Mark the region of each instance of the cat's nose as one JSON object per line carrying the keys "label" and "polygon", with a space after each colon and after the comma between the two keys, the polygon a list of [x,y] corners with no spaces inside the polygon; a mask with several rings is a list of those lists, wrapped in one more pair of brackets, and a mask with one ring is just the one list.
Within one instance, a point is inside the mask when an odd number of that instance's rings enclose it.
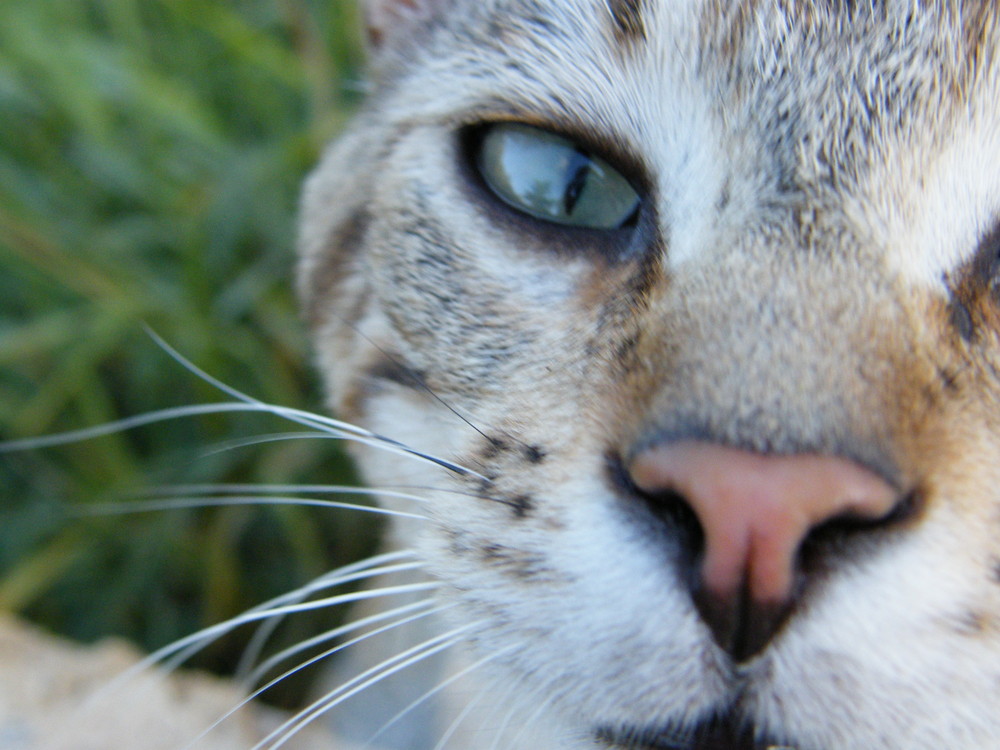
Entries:
{"label": "cat's nose", "polygon": [[703,536],[701,563],[694,582],[694,598],[703,619],[708,624],[716,641],[738,661],[744,661],[760,651],[771,639],[784,620],[794,595],[799,569],[799,553],[804,541],[818,528],[833,520],[876,521],[887,517],[895,507],[900,495],[889,483],[865,467],[844,458],[814,454],[790,455],[765,455],[710,443],[682,441],[654,446],[638,454],[627,467],[632,481],[651,502],[666,496],[686,504],[695,515]]}

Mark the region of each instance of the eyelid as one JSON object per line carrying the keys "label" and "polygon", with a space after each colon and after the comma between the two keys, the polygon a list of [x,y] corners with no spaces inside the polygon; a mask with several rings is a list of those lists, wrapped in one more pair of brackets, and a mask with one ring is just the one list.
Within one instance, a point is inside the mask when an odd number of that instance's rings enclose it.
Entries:
{"label": "eyelid", "polygon": [[560,226],[609,231],[634,224],[643,201],[641,192],[607,159],[584,148],[571,137],[526,123],[503,121],[478,127],[471,141],[470,158],[487,189],[504,204],[531,217]]}

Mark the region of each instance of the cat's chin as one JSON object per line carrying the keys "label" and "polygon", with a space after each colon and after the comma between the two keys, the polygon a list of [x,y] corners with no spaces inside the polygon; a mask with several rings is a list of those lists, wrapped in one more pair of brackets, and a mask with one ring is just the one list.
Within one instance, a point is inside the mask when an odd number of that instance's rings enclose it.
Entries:
{"label": "cat's chin", "polygon": [[616,730],[602,729],[596,733],[597,740],[610,750],[701,750],[801,750],[800,746],[794,743],[759,736],[734,714],[728,714],[685,729],[671,728],[625,728]]}

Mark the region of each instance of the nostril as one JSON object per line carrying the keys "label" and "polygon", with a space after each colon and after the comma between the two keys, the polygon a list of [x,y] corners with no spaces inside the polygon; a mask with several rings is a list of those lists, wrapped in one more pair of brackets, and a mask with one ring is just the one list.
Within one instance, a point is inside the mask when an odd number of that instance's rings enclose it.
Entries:
{"label": "nostril", "polygon": [[847,459],[822,454],[764,455],[716,444],[682,441],[652,447],[638,454],[625,469],[629,483],[653,510],[668,517],[685,532],[690,561],[693,600],[718,643],[738,660],[745,660],[764,647],[784,621],[808,570],[802,563],[803,553],[815,548],[818,541],[847,529],[877,528],[909,512],[909,502],[899,502],[897,490],[875,473]]}
{"label": "nostril", "polygon": [[[785,604],[771,604],[755,605],[743,589],[738,596],[718,596],[704,586],[700,572],[704,557],[705,535],[697,516],[685,498],[675,490],[646,491],[631,481],[626,471],[622,470],[620,483],[627,491],[627,495],[641,499],[648,511],[665,522],[669,528],[672,540],[678,544],[680,555],[679,573],[687,587],[699,615],[708,626],[716,643],[738,662],[744,661],[763,648],[788,615],[789,607]],[[837,533],[836,524],[831,524],[829,531],[832,535]]]}
{"label": "nostril", "polygon": [[646,507],[652,514],[665,522],[670,529],[670,533],[677,543],[680,557],[680,571],[691,592],[701,588],[700,570],[704,559],[705,534],[696,514],[683,496],[672,490],[649,493],[636,486],[634,495],[642,499]]}
{"label": "nostril", "polygon": [[876,532],[887,532],[904,527],[919,516],[923,508],[923,494],[919,489],[901,493],[900,498],[886,514],[878,518],[865,518],[849,513],[831,518],[813,528],[803,542],[799,551],[799,563],[807,576],[812,576],[827,568],[826,559],[847,551],[847,547],[860,537]]}
{"label": "nostril", "polygon": [[668,488],[664,488],[648,491],[635,483],[621,458],[613,454],[609,454],[607,462],[610,477],[613,485],[619,489],[623,497],[636,498],[641,501],[645,510],[653,516],[661,520],[668,527],[671,538],[678,543],[683,571],[688,577],[692,589],[699,586],[697,572],[703,553],[705,535],[697,516],[691,506],[679,492]]}

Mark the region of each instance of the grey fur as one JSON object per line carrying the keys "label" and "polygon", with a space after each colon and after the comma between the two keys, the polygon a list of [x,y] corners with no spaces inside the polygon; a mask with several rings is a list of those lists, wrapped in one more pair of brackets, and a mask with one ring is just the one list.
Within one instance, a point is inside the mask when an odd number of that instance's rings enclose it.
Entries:
{"label": "grey fur", "polygon": [[[732,743],[742,731],[805,750],[933,750],[1000,746],[1000,588],[996,587],[1000,509],[1000,302],[989,259],[1000,206],[1000,23],[996,3],[980,0],[851,2],[827,0],[415,0],[399,26],[375,35],[372,99],[308,181],[303,210],[300,286],[335,409],[379,431],[466,465],[488,478],[473,482],[405,466],[365,449],[358,460],[372,483],[433,486],[433,528],[405,539],[421,551],[462,621],[484,621],[471,639],[475,655],[503,653],[486,672],[539,709],[517,747],[596,748],[638,737],[648,747],[672,734],[686,740],[714,716],[729,717]],[[875,471],[920,507],[908,523],[825,548],[821,568],[784,628],[756,661],[737,666],[714,644],[690,599],[679,532],[639,508],[637,497],[608,477],[608,456],[626,458],[650,445],[681,438],[708,440],[761,453],[841,455]],[[572,232],[526,219],[489,196],[466,159],[464,128],[507,119],[546,127],[597,149],[642,188],[645,203],[636,227],[613,234]],[[366,387],[387,352],[421,384],[389,377]],[[401,10],[402,0],[368,0],[376,19]]]}

